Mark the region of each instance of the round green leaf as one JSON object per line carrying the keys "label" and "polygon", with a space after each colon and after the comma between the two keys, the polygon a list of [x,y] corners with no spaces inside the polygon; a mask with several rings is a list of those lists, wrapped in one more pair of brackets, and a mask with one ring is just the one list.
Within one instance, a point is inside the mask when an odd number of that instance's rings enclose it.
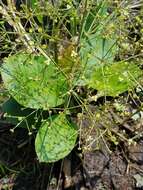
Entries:
{"label": "round green leaf", "polygon": [[2,70],[2,77],[5,85],[11,95],[16,99],[18,103],[26,107],[32,108],[39,109],[39,108],[46,109],[60,105],[64,102],[65,94],[66,93],[68,89],[68,85],[66,81],[66,79],[62,72],[60,71],[59,70],[51,60],[44,57],[31,54],[31,55],[25,53],[22,53],[8,57],[3,65]]}
{"label": "round green leaf", "polygon": [[54,162],[59,160],[63,158],[70,153],[73,148],[74,148],[77,137],[77,132],[76,128],[74,124],[69,122],[64,114],[63,113],[57,116],[53,117],[52,117],[49,119],[42,125],[37,134],[35,142],[35,147],[38,158],[40,162]]}
{"label": "round green leaf", "polygon": [[95,69],[92,74],[90,80],[88,80],[88,86],[93,88],[99,91],[100,94],[108,96],[117,96],[122,93],[134,87],[138,84],[138,79],[139,81],[140,76],[142,76],[142,72],[137,65],[133,63],[123,62],[118,62],[110,65],[106,65],[102,67],[96,68]]}

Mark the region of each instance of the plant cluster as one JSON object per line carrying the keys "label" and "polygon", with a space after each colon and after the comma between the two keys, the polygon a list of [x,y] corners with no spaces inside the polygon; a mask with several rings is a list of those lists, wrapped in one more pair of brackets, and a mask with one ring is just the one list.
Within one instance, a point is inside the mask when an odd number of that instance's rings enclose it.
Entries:
{"label": "plant cluster", "polygon": [[[18,8],[13,0],[7,0],[6,5],[1,1],[0,12],[3,18],[0,24],[2,35],[2,39],[6,45],[3,47],[3,51],[8,50],[9,56],[3,60],[1,67],[1,73],[4,84],[11,97],[2,106],[2,110],[8,115],[4,116],[18,127],[27,127],[30,135],[35,131],[38,131],[36,136],[35,147],[39,161],[44,162],[54,162],[68,155],[75,145],[77,140],[77,136],[81,137],[80,126],[74,123],[73,114],[80,115],[86,111],[91,120],[98,121],[101,114],[92,115],[88,107],[91,101],[97,101],[97,98],[110,96],[117,97],[126,91],[130,91],[136,87],[142,89],[142,73],[139,53],[141,48],[142,36],[138,41],[133,44],[129,43],[131,36],[126,30],[130,30],[131,25],[123,29],[129,15],[132,7],[124,9],[120,1],[113,2],[104,0],[102,1],[83,0],[79,1],[70,0],[54,1],[39,1],[35,0],[22,3]],[[115,136],[112,135],[112,130],[104,130],[108,132],[108,136],[115,141]],[[87,89],[85,95],[80,92],[83,87]],[[142,26],[141,18],[136,17],[137,22]],[[129,51],[135,49],[134,54],[130,55]],[[97,90],[97,94],[92,95],[93,90]],[[121,13],[122,8],[125,11]],[[7,23],[8,29],[5,24],[3,23]],[[97,127],[93,124],[94,128]]]}

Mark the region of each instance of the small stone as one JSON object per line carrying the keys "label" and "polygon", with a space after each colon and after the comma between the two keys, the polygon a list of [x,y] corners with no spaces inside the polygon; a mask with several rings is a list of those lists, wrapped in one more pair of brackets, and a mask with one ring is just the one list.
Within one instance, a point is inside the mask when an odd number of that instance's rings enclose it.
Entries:
{"label": "small stone", "polygon": [[129,158],[134,161],[138,163],[139,164],[143,164],[143,143],[139,143],[135,145],[133,144],[131,144],[128,148],[129,154]]}
{"label": "small stone", "polygon": [[86,171],[89,176],[89,177],[100,176],[101,173],[103,172],[104,168],[109,160],[109,158],[102,153],[103,152],[96,150],[98,151],[92,152],[88,152],[84,154],[84,160],[83,164]]}

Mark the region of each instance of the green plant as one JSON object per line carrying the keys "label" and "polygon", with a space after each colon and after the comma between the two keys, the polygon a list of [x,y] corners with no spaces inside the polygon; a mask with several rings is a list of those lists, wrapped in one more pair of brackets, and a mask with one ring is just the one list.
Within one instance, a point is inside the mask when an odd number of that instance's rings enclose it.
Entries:
{"label": "green plant", "polygon": [[[50,108],[58,106],[64,103],[68,90],[68,86],[67,82],[63,73],[59,71],[55,65],[51,61],[46,59],[42,56],[37,56],[20,53],[20,54],[9,57],[6,62],[2,68],[2,74],[3,80],[7,89],[9,89],[9,93],[22,105],[26,107],[37,109],[49,110]],[[68,122],[64,113],[61,113],[64,115],[60,116],[55,119],[50,117],[46,121],[42,120],[42,125],[37,135],[36,142],[36,150],[40,161],[50,162],[55,161],[64,157],[74,147],[77,136],[76,130],[73,124]],[[25,112],[26,114],[26,119],[19,119],[23,122],[18,123],[18,127],[20,124],[21,128],[23,123],[25,120],[28,128],[30,124],[31,126],[30,120],[33,120],[34,115],[33,112],[28,113],[29,110],[20,111],[21,108],[18,108],[14,105],[11,105],[15,102],[11,101],[9,105],[3,104],[3,109],[5,112],[10,113],[10,109],[7,108],[10,106],[15,107],[15,113],[16,109],[20,112],[18,114],[19,118],[21,113],[24,117]],[[59,142],[63,143],[58,145],[56,149],[56,140],[58,144]],[[50,142],[48,147],[47,141]],[[47,123],[51,122],[50,125]],[[55,149],[53,148],[55,144]]]}
{"label": "green plant", "polygon": [[[16,127],[20,127],[27,126],[30,135],[33,127],[38,131],[35,143],[35,148],[40,162],[54,162],[64,157],[72,150],[75,145],[79,129],[71,120],[72,111],[75,105],[72,101],[72,96],[76,99],[80,108],[88,111],[87,101],[78,95],[76,89],[85,86],[98,91],[99,96],[111,96],[115,97],[126,91],[130,90],[139,85],[142,72],[134,60],[130,61],[125,60],[117,61],[116,57],[119,48],[118,43],[118,31],[116,28],[116,22],[118,15],[114,10],[110,15],[107,9],[110,5],[110,1],[99,1],[95,2],[91,1],[62,1],[55,6],[47,1],[43,4],[35,0],[28,4],[22,4],[21,11],[16,10],[14,3],[9,0],[7,6],[2,3],[3,13],[4,19],[12,25],[13,29],[18,35],[16,46],[19,51],[16,54],[15,50],[9,57],[4,59],[4,63],[1,67],[1,73],[4,84],[10,95],[18,102],[16,108],[13,100],[3,104],[3,110],[13,118],[12,116],[16,116],[16,120],[11,119],[16,125]],[[49,19],[52,24],[47,29],[43,22],[44,18]],[[22,22],[22,18],[26,19],[30,23],[30,28],[26,28]],[[17,112],[17,107],[19,112],[15,115],[11,112]],[[12,111],[6,109],[12,106]],[[109,130],[108,136],[112,137]],[[115,136],[111,141],[116,141]],[[35,16],[38,21],[34,21]],[[79,17],[82,21],[80,24]],[[34,110],[26,109],[30,108]]]}
{"label": "green plant", "polygon": [[74,124],[69,122],[64,113],[62,113],[60,114],[52,117],[45,121],[39,130],[36,138],[35,145],[37,154],[40,161],[45,162],[47,161],[52,162],[56,161],[64,157],[68,154],[69,154],[75,144],[77,136],[77,128]]}
{"label": "green plant", "polygon": [[95,68],[91,75],[91,79],[89,79],[87,83],[88,83],[89,87],[96,89],[99,91],[100,95],[111,96],[115,97],[124,92],[127,90],[129,90],[136,85],[138,79],[141,77],[142,73],[138,66],[137,65],[133,63],[122,62],[119,62],[108,65],[106,65],[102,67]]}
{"label": "green plant", "polygon": [[9,89],[10,94],[21,104],[26,107],[35,108],[35,109],[40,108],[47,109],[61,105],[64,101],[64,99],[68,90],[68,85],[65,77],[63,73],[60,71],[58,69],[50,59],[46,59],[44,56],[40,56],[32,54],[31,55],[23,53],[22,53],[11,56],[6,61],[5,59],[6,64],[2,67],[3,73],[2,72],[3,79],[7,89]]}

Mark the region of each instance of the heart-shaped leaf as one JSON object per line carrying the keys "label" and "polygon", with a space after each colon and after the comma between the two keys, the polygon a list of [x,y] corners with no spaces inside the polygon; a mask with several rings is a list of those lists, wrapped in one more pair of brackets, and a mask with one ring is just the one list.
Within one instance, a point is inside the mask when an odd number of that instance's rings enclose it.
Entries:
{"label": "heart-shaped leaf", "polygon": [[2,77],[5,85],[11,95],[15,98],[18,103],[26,107],[37,109],[41,108],[46,110],[52,107],[55,107],[62,104],[64,101],[65,95],[68,90],[68,85],[66,81],[66,79],[64,75],[55,65],[51,60],[44,57],[43,56],[31,55],[25,53],[22,53],[8,57],[5,61],[1,70],[2,70]]}
{"label": "heart-shaped leaf", "polygon": [[59,160],[63,158],[70,153],[73,148],[74,148],[77,137],[77,130],[74,124],[69,122],[66,117],[65,114],[62,113],[57,116],[52,117],[50,118],[42,125],[37,134],[35,142],[35,147],[38,158],[40,162],[54,162]]}

